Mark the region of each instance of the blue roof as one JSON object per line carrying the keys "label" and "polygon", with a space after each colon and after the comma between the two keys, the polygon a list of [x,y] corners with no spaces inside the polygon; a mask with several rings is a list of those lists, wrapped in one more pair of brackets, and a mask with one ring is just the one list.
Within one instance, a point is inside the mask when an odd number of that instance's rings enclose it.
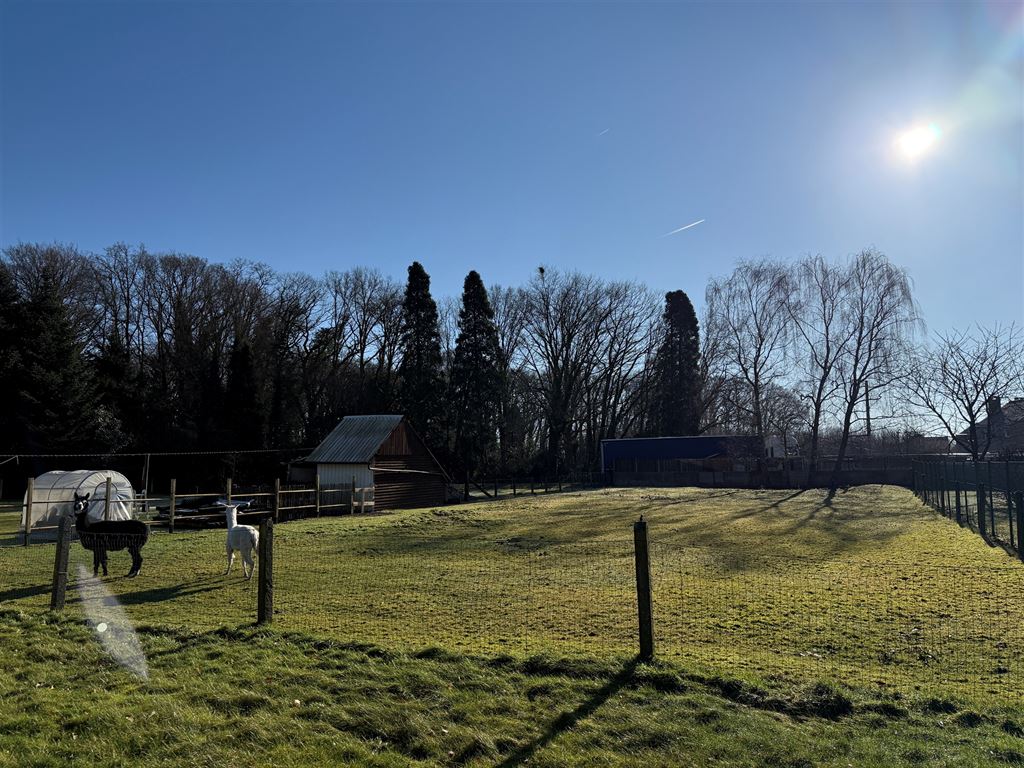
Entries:
{"label": "blue roof", "polygon": [[693,436],[630,438],[601,440],[603,470],[612,470],[617,459],[652,460],[663,459],[705,459],[717,456],[760,456],[762,452],[757,436],[741,435],[717,435],[713,436]]}

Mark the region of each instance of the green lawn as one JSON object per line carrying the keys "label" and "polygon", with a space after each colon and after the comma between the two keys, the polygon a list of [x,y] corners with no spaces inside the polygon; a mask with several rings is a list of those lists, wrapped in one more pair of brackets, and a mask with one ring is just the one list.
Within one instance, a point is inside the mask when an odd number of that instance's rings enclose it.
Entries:
{"label": "green lawn", "polygon": [[[127,554],[112,553],[109,584],[140,628],[152,675],[144,684],[102,661],[73,594],[62,619],[45,618],[53,545],[0,548],[0,643],[17,662],[0,673],[0,761],[32,753],[42,764],[61,755],[86,761],[104,753],[126,764],[248,764],[242,737],[201,736],[208,727],[240,729],[262,746],[259,759],[270,766],[349,762],[386,765],[407,763],[536,764],[822,765],[999,764],[1024,760],[1021,724],[1024,567],[924,507],[906,490],[866,486],[839,494],[830,506],[821,493],[679,489],[613,489],[363,517],[330,518],[279,525],[275,537],[275,619],[273,631],[244,629],[255,616],[255,583],[223,575],[223,531],[152,536],[142,577],[126,581]],[[631,527],[641,513],[650,521],[658,665],[631,669],[636,620]],[[78,710],[99,711],[102,726],[64,724]],[[147,725],[125,728],[110,711]],[[75,545],[72,566],[92,561]]]}

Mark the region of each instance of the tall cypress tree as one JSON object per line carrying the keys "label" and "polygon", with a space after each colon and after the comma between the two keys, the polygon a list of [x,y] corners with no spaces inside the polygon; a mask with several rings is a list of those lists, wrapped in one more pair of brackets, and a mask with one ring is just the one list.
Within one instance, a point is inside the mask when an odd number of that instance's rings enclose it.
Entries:
{"label": "tall cypress tree", "polygon": [[438,446],[443,371],[437,306],[430,294],[430,277],[419,262],[413,262],[408,269],[408,280],[403,305],[403,326],[401,342],[401,361],[398,369],[399,387],[399,401],[403,411],[419,434],[432,446]]}
{"label": "tall cypress tree", "polygon": [[656,354],[655,387],[651,423],[654,433],[660,436],[696,434],[700,425],[699,324],[692,304],[685,292],[678,290],[667,293],[662,321],[663,337]]}
{"label": "tall cypress tree", "polygon": [[465,279],[459,321],[459,332],[456,342],[451,377],[451,405],[455,413],[455,446],[464,472],[466,496],[470,474],[479,468],[494,445],[498,410],[501,390],[501,379],[498,366],[499,350],[498,334],[487,292],[477,271],[470,271]]}

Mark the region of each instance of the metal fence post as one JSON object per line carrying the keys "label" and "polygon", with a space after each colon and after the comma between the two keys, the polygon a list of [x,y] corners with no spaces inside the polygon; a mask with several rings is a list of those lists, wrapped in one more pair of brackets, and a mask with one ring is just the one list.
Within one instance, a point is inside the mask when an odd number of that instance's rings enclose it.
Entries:
{"label": "metal fence post", "polygon": [[273,542],[274,522],[270,518],[264,517],[260,522],[259,532],[258,593],[257,616],[257,624],[268,624],[272,622],[273,616]]}
{"label": "metal fence post", "polygon": [[176,495],[176,479],[171,477],[170,484],[170,495],[169,502],[170,500],[169,513],[169,532],[173,533],[175,529],[175,517]]}
{"label": "metal fence post", "polygon": [[281,497],[280,484],[280,479],[279,477],[274,480],[273,512],[273,519],[275,522],[279,521],[280,515]]}
{"label": "metal fence post", "polygon": [[1024,561],[1024,491],[1017,491],[1014,495],[1014,503],[1016,514],[1016,547],[1018,558]]}
{"label": "metal fence post", "polygon": [[24,546],[28,547],[30,543],[30,537],[32,525],[32,520],[34,497],[34,478],[27,478],[27,485],[25,507],[25,519],[24,542]]}
{"label": "metal fence post", "polygon": [[650,570],[648,528],[647,523],[642,516],[634,525],[635,562],[639,629],[639,645],[640,649],[639,658],[643,661],[653,660],[654,650],[652,592]]}
{"label": "metal fence post", "polygon": [[112,492],[112,479],[109,475],[106,479],[105,488],[104,511],[104,521],[110,521],[110,504]]}
{"label": "metal fence post", "polygon": [[960,482],[954,483],[955,493],[955,508],[956,522],[962,526],[963,524],[961,512],[961,493]]}
{"label": "metal fence post", "polygon": [[977,506],[978,532],[982,537],[986,537],[986,522],[985,518],[987,497],[986,499],[986,490],[984,484],[978,484],[976,491]]}
{"label": "metal fence post", "polygon": [[69,550],[72,538],[72,528],[73,520],[71,515],[62,515],[59,525],[51,593],[50,611],[61,611],[65,604],[65,600],[68,575]]}

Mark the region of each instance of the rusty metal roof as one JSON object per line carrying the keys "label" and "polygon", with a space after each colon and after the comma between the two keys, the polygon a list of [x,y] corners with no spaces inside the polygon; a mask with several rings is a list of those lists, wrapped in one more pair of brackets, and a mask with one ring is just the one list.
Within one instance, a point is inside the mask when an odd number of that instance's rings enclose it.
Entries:
{"label": "rusty metal roof", "polygon": [[314,463],[356,463],[365,464],[370,462],[382,444],[401,423],[403,415],[368,415],[346,416],[305,460]]}

